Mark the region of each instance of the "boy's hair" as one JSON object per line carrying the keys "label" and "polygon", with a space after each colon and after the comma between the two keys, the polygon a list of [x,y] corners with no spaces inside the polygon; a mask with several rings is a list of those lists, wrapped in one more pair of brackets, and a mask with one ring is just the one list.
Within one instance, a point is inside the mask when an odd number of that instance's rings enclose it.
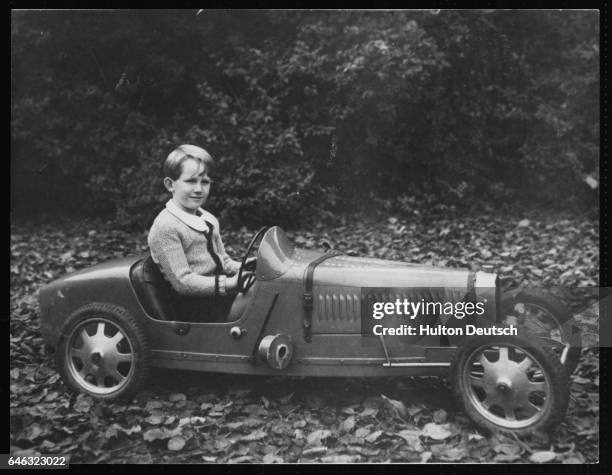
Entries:
{"label": "boy's hair", "polygon": [[203,164],[205,172],[209,172],[213,164],[213,157],[204,149],[197,146],[186,144],[184,144],[179,146],[170,153],[163,163],[163,171],[164,177],[168,177],[175,181],[181,174],[183,162],[189,158],[194,159]]}

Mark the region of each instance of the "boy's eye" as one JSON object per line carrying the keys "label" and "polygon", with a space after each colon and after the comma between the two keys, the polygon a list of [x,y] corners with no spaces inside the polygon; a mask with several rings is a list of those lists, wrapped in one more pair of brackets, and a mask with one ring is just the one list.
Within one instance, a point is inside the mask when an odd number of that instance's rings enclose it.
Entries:
{"label": "boy's eye", "polygon": [[[210,185],[212,182],[212,180],[202,180],[201,183],[204,186]],[[184,181],[189,184],[193,184],[197,183],[197,180],[195,179],[188,179]]]}

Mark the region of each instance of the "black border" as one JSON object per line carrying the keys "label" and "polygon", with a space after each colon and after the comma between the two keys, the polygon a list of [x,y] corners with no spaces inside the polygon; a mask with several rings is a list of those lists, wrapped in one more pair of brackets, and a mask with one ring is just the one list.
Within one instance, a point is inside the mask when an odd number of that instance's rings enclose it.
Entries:
{"label": "black border", "polygon": [[[563,2],[523,1],[487,1],[473,2],[469,8],[555,8],[600,9],[600,129],[603,133],[600,144],[600,287],[611,287],[610,270],[611,241],[607,231],[611,226],[608,205],[610,198],[610,167],[607,162],[608,152],[608,115],[607,58],[609,53],[607,20],[608,8],[606,2]],[[522,466],[495,464],[483,466],[467,464],[403,465],[394,464],[384,465],[354,465],[348,466],[311,464],[305,465],[247,465],[203,465],[159,465],[154,468],[165,473],[181,471],[186,467],[190,470],[204,471],[208,473],[228,473],[246,471],[264,473],[279,471],[300,474],[310,473],[313,469],[319,471],[332,471],[337,474],[352,474],[357,472],[377,474],[393,470],[415,470],[419,472],[440,473],[463,471],[470,473],[479,470],[507,473],[512,470],[525,470]],[[600,465],[565,466],[558,464],[553,465],[555,471],[569,471],[573,473],[610,473],[609,452],[606,441],[610,440],[610,427],[605,423],[609,418],[609,404],[600,404]],[[9,19],[10,9],[91,8],[128,8],[129,3],[112,1],[95,3],[78,1],[74,2],[56,2],[44,1],[24,2],[12,0],[9,4]],[[609,373],[612,350],[608,348],[600,348],[600,400],[609,401]],[[401,6],[387,0],[368,2],[372,8],[442,8],[460,8],[457,1],[443,1],[431,2],[427,5],[417,2]],[[227,8],[245,7],[243,2],[198,2],[181,1],[172,3],[172,8],[196,8],[200,6]],[[298,2],[280,5],[275,8],[314,9],[348,8],[336,2]],[[610,315],[605,315],[600,321],[600,334],[611,334]],[[10,383],[0,385],[0,396],[8,407]],[[5,316],[0,319],[1,328],[4,335],[10,335],[10,316]],[[9,453],[10,432],[5,430],[1,453]],[[273,2],[258,2],[251,3],[248,8],[274,8]],[[550,466],[529,465],[528,471],[534,473],[550,469]],[[134,465],[126,467],[131,470],[151,472],[151,467]],[[103,468],[110,473],[126,470],[121,466],[110,466]],[[7,344],[5,361],[10,367],[10,348]],[[363,2],[358,8],[364,8]],[[74,464],[70,469],[75,470]]]}

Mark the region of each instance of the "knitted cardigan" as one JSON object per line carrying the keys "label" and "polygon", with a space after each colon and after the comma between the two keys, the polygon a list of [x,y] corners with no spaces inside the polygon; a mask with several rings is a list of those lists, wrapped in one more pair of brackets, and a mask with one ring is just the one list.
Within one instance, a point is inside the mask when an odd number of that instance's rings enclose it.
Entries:
{"label": "knitted cardigan", "polygon": [[[180,209],[170,200],[166,205],[166,209],[162,210],[155,219],[148,235],[148,243],[153,261],[159,266],[165,277],[179,294],[193,296],[209,296],[215,294],[215,263],[207,248],[207,239],[203,231],[209,232],[205,221],[210,222],[215,227],[212,235],[213,243],[213,248],[218,255],[223,265],[222,273],[232,275],[239,271],[240,263],[232,260],[225,251],[219,230],[219,222],[212,214],[200,208],[198,210],[199,216],[192,215]],[[225,275],[219,275],[219,288],[221,293],[225,293]]]}

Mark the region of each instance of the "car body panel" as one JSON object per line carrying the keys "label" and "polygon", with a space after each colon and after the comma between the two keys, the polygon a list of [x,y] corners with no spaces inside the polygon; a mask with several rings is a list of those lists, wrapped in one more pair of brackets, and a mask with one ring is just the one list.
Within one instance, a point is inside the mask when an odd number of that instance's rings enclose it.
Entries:
{"label": "car body panel", "polygon": [[153,319],[147,316],[138,300],[130,279],[130,268],[144,258],[140,255],[108,261],[64,276],[42,288],[39,293],[39,299],[41,311],[41,331],[45,344],[52,347],[56,346],[61,334],[63,322],[74,312],[88,304],[95,303],[107,303],[121,307],[139,320],[146,332],[152,348],[172,350],[180,347],[182,340],[174,331],[175,323]]}
{"label": "car body panel", "polygon": [[[153,366],[233,373],[333,376],[367,376],[436,374],[447,369],[457,339],[437,337],[379,337],[363,333],[362,322],[370,317],[368,304],[373,298],[387,303],[399,299],[459,302],[466,298],[471,280],[488,286],[495,283],[496,275],[368,258],[341,256],[329,257],[314,269],[312,339],[310,343],[305,339],[303,298],[305,277],[309,265],[324,253],[294,248],[280,227],[271,227],[263,236],[257,255],[256,282],[250,290],[236,299],[226,322],[192,323],[157,320],[148,315],[139,301],[130,278],[130,270],[145,256],[136,256],[107,262],[64,276],[41,289],[39,296],[41,311],[41,329],[45,343],[50,346],[57,345],[64,320],[78,309],[93,302],[103,302],[122,307],[137,319],[149,338]],[[274,369],[259,357],[258,346],[264,335],[289,335],[293,344],[293,355],[290,364],[282,370]],[[476,286],[476,294],[486,301],[487,315],[478,324],[487,325],[495,321],[496,301],[495,289]],[[423,315],[413,321],[434,324],[448,322],[450,316],[427,321]],[[232,329],[240,328],[240,337],[232,336]],[[393,324],[390,318],[385,324]]]}

